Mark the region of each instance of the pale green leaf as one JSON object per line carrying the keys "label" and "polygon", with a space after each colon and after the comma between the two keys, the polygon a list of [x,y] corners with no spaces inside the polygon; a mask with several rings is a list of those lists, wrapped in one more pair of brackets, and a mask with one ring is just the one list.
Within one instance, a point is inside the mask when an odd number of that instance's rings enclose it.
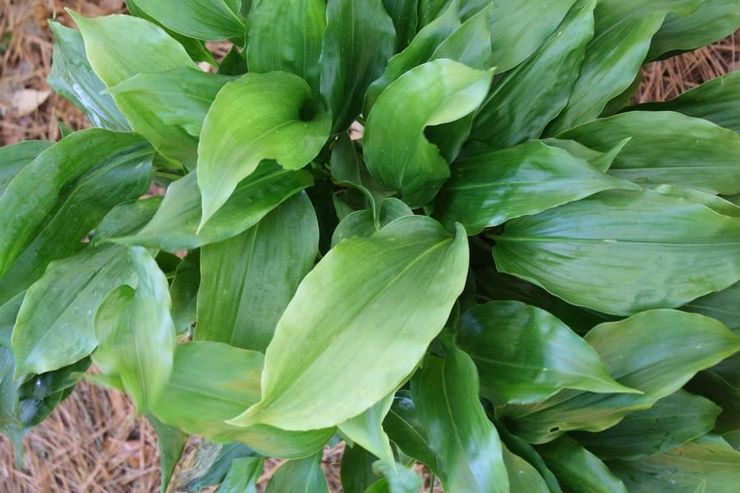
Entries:
{"label": "pale green leaf", "polygon": [[242,0],[136,0],[137,5],[147,13],[165,26],[183,35],[209,41],[216,41],[245,36],[246,28],[243,20],[239,16]]}

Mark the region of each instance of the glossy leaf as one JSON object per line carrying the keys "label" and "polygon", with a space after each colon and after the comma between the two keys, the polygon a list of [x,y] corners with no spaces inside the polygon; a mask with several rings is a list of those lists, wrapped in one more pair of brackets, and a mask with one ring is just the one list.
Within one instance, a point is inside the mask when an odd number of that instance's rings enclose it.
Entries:
{"label": "glossy leaf", "polygon": [[191,67],[183,67],[164,72],[138,74],[121,82],[110,88],[110,93],[119,98],[124,97],[127,101],[140,107],[145,107],[154,112],[163,124],[182,128],[190,135],[196,137],[200,135],[202,123],[219,90],[233,78],[225,76],[210,74]]}
{"label": "glossy leaf", "polygon": [[435,213],[444,225],[451,226],[456,222],[462,223],[470,235],[477,234],[485,228],[496,226],[514,218],[538,213],[565,203],[572,202],[607,189],[640,189],[636,184],[609,176],[595,169],[589,162],[574,156],[565,150],[549,146],[539,141],[532,141],[509,148],[475,155],[456,161],[452,167],[452,176],[444,185],[435,203]]}
{"label": "glossy leaf", "polygon": [[260,399],[260,377],[264,356],[259,352],[241,349],[221,343],[206,341],[198,341],[193,343],[178,345],[176,349],[172,374],[160,397],[155,403],[152,411],[162,421],[192,434],[200,435],[219,443],[238,441],[265,455],[285,458],[304,457],[316,453],[334,432],[329,429],[301,433],[289,432],[266,426],[238,428],[224,422]]}
{"label": "glossy leaf", "polygon": [[[218,94],[205,119],[202,130],[197,173],[198,185],[202,195],[202,210],[201,229],[227,201],[241,181],[253,173],[262,160],[274,159],[286,169],[300,169],[311,161],[320,151],[329,135],[331,123],[329,115],[325,113],[318,114],[310,121],[304,120],[301,113],[311,97],[311,91],[307,84],[297,76],[278,72],[266,74],[251,73],[226,85]],[[240,142],[239,146],[224,145],[224,142]]]}
{"label": "glossy leaf", "polygon": [[370,84],[382,74],[386,62],[394,53],[396,38],[393,22],[386,12],[381,0],[330,0],[327,5],[327,26],[321,56],[321,92],[327,102],[332,114],[335,130],[342,130],[347,128],[361,111],[365,92]]}
{"label": "glossy leaf", "polygon": [[29,164],[42,152],[49,148],[54,143],[49,141],[32,141],[31,140],[0,147],[0,198],[11,182],[20,171]]}
{"label": "glossy leaf", "polygon": [[600,355],[611,375],[623,385],[640,390],[644,394],[600,394],[569,390],[564,391],[539,404],[524,406],[509,406],[502,411],[514,424],[513,432],[533,443],[546,443],[571,430],[602,431],[615,425],[631,412],[650,408],[659,400],[675,392],[699,371],[711,367],[740,350],[740,338],[718,321],[699,315],[670,310],[650,310],[620,321],[601,324],[586,335],[585,339]]}
{"label": "glossy leaf", "polygon": [[339,431],[353,442],[361,446],[372,453],[381,460],[392,463],[394,462],[394,458],[389,439],[382,427],[382,424],[391,407],[395,395],[391,393],[369,408],[359,415],[354,417],[339,425]]}
{"label": "glossy leaf", "polygon": [[535,54],[524,63],[508,74],[496,85],[491,94],[476,115],[471,138],[496,148],[505,148],[540,136],[549,122],[553,120],[566,105],[584,58],[586,46],[593,36],[594,23],[593,12],[596,0],[584,0],[575,4],[556,31],[544,43]]}
{"label": "glossy leaf", "polygon": [[380,460],[373,463],[373,470],[381,474],[385,477],[371,486],[365,493],[417,493],[420,489],[422,485],[421,477],[412,470],[390,461]]}
{"label": "glossy leaf", "polygon": [[246,54],[247,62],[250,71],[260,73],[283,71],[297,75],[309,84],[315,94],[318,94],[321,69],[319,62],[322,46],[322,42],[327,20],[326,5],[323,0],[308,0],[297,2],[290,0],[256,0],[250,15]]}
{"label": "glossy leaf", "polygon": [[492,35],[490,25],[493,6],[490,5],[466,20],[435,48],[429,60],[440,59],[449,59],[458,61],[470,67],[484,70],[490,68],[492,55],[491,48],[491,39]]}
{"label": "glossy leaf", "polygon": [[[261,423],[289,429],[302,430],[333,426],[359,414],[391,392],[411,373],[434,336],[441,330],[464,283],[468,260],[467,241],[461,227],[453,238],[437,223],[429,218],[411,216],[397,219],[371,238],[351,238],[335,246],[305,278],[279,322],[273,340],[267,349],[261,401],[231,422],[240,426]],[[344,368],[339,376],[329,368]],[[363,388],[360,394],[350,390]]]}
{"label": "glossy leaf", "polygon": [[372,471],[372,463],[376,460],[374,456],[358,445],[352,446],[347,445],[343,452],[340,470],[341,482],[344,493],[365,493],[369,486],[381,478]]}
{"label": "glossy leaf", "polygon": [[696,493],[700,492],[723,493],[733,493],[740,479],[740,453],[725,443],[703,438],[662,455],[645,458],[639,461],[611,461],[607,464],[624,482],[632,493],[652,493],[658,491],[664,491],[674,493]]}
{"label": "glossy leaf", "polygon": [[740,297],[740,283],[737,283],[721,291],[698,298],[683,306],[682,309],[690,312],[699,313],[719,320],[733,330],[740,329],[740,306],[737,302]]}
{"label": "glossy leaf", "polygon": [[412,381],[411,385],[414,402],[418,406],[419,418],[428,434],[431,447],[437,455],[439,475],[445,491],[486,492],[509,492],[508,477],[502,454],[502,445],[493,424],[489,421],[478,398],[478,379],[474,363],[467,354],[451,346],[447,346],[444,358],[430,356],[425,359],[422,367]]}
{"label": "glossy leaf", "polygon": [[532,493],[551,493],[547,484],[534,467],[525,460],[511,452],[504,446],[502,451],[509,482],[510,490],[514,492],[525,491]]}
{"label": "glossy leaf", "polygon": [[222,242],[204,246],[201,251],[201,284],[198,296],[198,312],[195,339],[224,342],[240,348],[264,351],[272,338],[277,323],[304,276],[312,269],[318,253],[319,231],[315,213],[308,198],[302,194],[289,199],[244,233]]}
{"label": "glossy leaf", "polygon": [[321,454],[303,459],[290,461],[282,465],[275,473],[268,484],[266,489],[266,493],[281,493],[285,492],[308,493],[329,493],[328,485],[321,469]]}
{"label": "glossy leaf", "polygon": [[740,133],[740,72],[733,72],[711,80],[682,94],[678,97],[669,101],[663,102],[644,103],[636,106],[631,109],[642,111],[675,111],[693,117],[706,119],[720,126]]}
{"label": "glossy leaf", "polygon": [[700,296],[729,287],[740,279],[740,221],[717,213],[701,204],[651,191],[609,191],[532,216],[511,221],[503,235],[497,237],[494,255],[498,269],[538,284],[569,303],[616,315],[624,315],[651,308],[678,307]]}
{"label": "glossy leaf", "polygon": [[251,176],[240,182],[228,201],[215,216],[199,229],[202,199],[199,192],[196,175],[192,172],[170,185],[161,206],[150,222],[140,231],[134,235],[116,238],[118,242],[131,245],[137,244],[172,251],[195,248],[211,243],[216,243],[235,236],[258,223],[264,216],[284,201],[312,184],[312,177],[306,171],[292,171],[283,169],[273,162],[266,162],[261,164]]}
{"label": "glossy leaf", "polygon": [[[167,71],[185,67],[197,68],[184,48],[161,28],[146,20],[130,16],[112,15],[90,19],[70,12],[82,35],[88,60],[98,77],[110,88],[138,74]],[[118,96],[114,94],[113,99],[133,130],[146,138],[163,155],[190,168],[195,166],[197,141],[182,128],[165,124],[156,113],[149,108],[124,95]],[[126,43],[121,43],[121,39],[126,39]]]}
{"label": "glossy leaf", "polygon": [[356,236],[361,236],[368,237],[372,235],[380,229],[393,221],[401,217],[413,215],[413,211],[404,203],[397,199],[389,198],[382,201],[379,216],[376,221],[374,212],[369,209],[364,209],[359,211],[355,211],[346,216],[339,224],[332,235],[332,245],[335,245],[344,239]]}
{"label": "glossy leaf", "polygon": [[197,314],[197,302],[199,287],[201,283],[199,255],[197,252],[190,252],[186,258],[177,266],[174,278],[170,285],[170,294],[172,302],[171,313],[177,334],[186,333],[190,333],[192,328],[195,323]]}
{"label": "glossy leaf", "polygon": [[400,192],[407,203],[412,207],[425,204],[430,200],[450,173],[449,166],[439,154],[437,148],[424,137],[424,127],[452,122],[461,118],[475,110],[487,93],[493,72],[474,70],[451,60],[436,60],[412,69],[386,89],[381,95],[369,115],[365,132],[364,147],[366,161],[371,174],[387,187]]}
{"label": "glossy leaf", "polygon": [[257,493],[257,482],[262,472],[264,459],[260,457],[246,457],[242,458],[237,458],[232,461],[231,466],[227,475],[216,492],[217,493]]}
{"label": "glossy leaf", "polygon": [[419,413],[415,404],[408,391],[403,390],[398,392],[394,398],[392,406],[385,419],[383,425],[389,436],[399,449],[409,456],[426,465],[433,471],[437,472],[436,454],[432,449],[425,429],[419,419]]}
{"label": "glossy leaf", "polygon": [[402,51],[411,41],[417,32],[418,24],[418,0],[382,0],[385,9],[393,21],[396,35],[396,51]]}
{"label": "glossy leaf", "polygon": [[607,466],[593,454],[579,445],[575,440],[567,437],[562,437],[557,440],[548,444],[537,447],[537,450],[544,459],[549,467],[557,476],[559,481],[567,491],[575,493],[626,493],[633,490],[627,490],[621,480],[611,472]]}
{"label": "glossy leaf", "polygon": [[244,36],[246,29],[244,22],[239,16],[242,0],[136,0],[137,5],[148,14],[170,29],[184,35],[209,41],[215,41]]}
{"label": "glossy leaf", "polygon": [[[507,461],[507,469],[510,479],[510,490],[515,491],[516,480],[512,481],[511,474],[511,470],[509,464],[511,457],[507,458],[507,452],[514,454],[519,458],[525,460],[530,466],[534,468],[539,475],[545,482],[550,493],[564,493],[556,477],[546,464],[535,448],[524,440],[509,432],[504,424],[495,420],[495,425],[504,445],[504,460]],[[526,473],[528,468],[521,466],[521,469]],[[518,461],[514,460],[514,466],[518,466]]]}
{"label": "glossy leaf", "polygon": [[459,347],[470,355],[478,368],[480,376],[482,394],[496,405],[511,403],[531,403],[544,400],[565,388],[604,393],[629,393],[635,391],[620,384],[613,380],[595,350],[558,319],[544,310],[515,301],[493,301],[474,307],[461,317],[457,340]]}
{"label": "glossy leaf", "polygon": [[583,432],[573,435],[580,443],[603,459],[618,459],[634,460],[668,451],[704,435],[712,430],[721,409],[707,399],[680,390],[654,403],[651,408],[629,414],[617,425],[599,433],[589,433]]}
{"label": "glossy leaf", "polygon": [[112,130],[125,131],[130,129],[126,120],[120,112],[111,96],[104,93],[105,85],[95,73],[86,58],[85,47],[81,34],[56,22],[48,23],[55,37],[52,69],[48,77],[48,82],[54,92],[62,96],[83,112],[93,126]]}
{"label": "glossy leaf", "polygon": [[594,168],[604,173],[609,170],[615,159],[630,139],[626,138],[607,152],[600,152],[585,146],[573,140],[568,140],[552,138],[548,138],[541,141],[549,146],[564,149],[574,156],[588,161]]}
{"label": "glossy leaf", "polygon": [[[576,140],[589,147],[601,151],[607,150],[626,138],[631,138],[616,158],[610,170],[610,174],[646,185],[671,184],[694,188],[713,193],[733,194],[740,193],[740,164],[737,159],[740,149],[740,135],[706,121],[671,112],[633,111],[607,118],[596,120],[562,134],[564,138]],[[685,136],[690,136],[692,145],[686,145]]]}
{"label": "glossy leaf", "polygon": [[92,232],[92,243],[95,247],[110,239],[121,235],[132,234],[138,231],[152,219],[162,202],[161,197],[157,196],[123,202],[119,204],[110,210]]}

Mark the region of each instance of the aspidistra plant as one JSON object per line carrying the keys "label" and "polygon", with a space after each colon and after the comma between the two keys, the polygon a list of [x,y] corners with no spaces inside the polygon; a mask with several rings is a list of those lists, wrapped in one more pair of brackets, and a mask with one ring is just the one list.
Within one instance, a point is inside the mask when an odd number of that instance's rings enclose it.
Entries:
{"label": "aspidistra plant", "polygon": [[[209,473],[176,488],[192,490],[221,482],[220,492],[254,491],[266,456],[287,459],[268,483],[267,492],[328,491],[319,463],[324,446],[346,441],[341,471],[344,492],[417,493],[423,480],[411,466],[422,462],[447,493],[628,492],[731,493],[740,485],[738,358],[740,340],[740,73],[710,81],[671,101],[629,107],[644,63],[708,44],[740,27],[738,0],[128,0],[129,14],[88,18],[69,12],[78,30],[51,23],[56,39],[50,85],[84,112],[93,128],[72,133],[57,142],[25,142],[0,149],[0,332],[0,427],[17,442],[84,378],[126,392],[159,433],[164,492],[189,434],[223,446]],[[230,41],[232,50],[220,62],[208,48],[209,41]]]}

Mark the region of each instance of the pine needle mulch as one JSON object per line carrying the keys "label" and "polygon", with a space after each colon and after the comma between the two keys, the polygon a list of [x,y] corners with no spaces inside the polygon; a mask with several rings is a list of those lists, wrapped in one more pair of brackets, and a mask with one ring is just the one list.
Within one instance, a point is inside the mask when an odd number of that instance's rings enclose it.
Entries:
{"label": "pine needle mulch", "polygon": [[[0,437],[0,493],[152,493],[159,490],[159,469],[155,434],[146,420],[137,418],[132,403],[123,395],[84,382],[43,424],[35,428],[24,440],[25,453],[21,467],[16,467],[13,446],[5,439]],[[52,59],[52,44],[47,22],[52,17],[67,25],[72,25],[64,12],[65,7],[93,16],[123,11],[122,0],[0,0],[0,145],[31,139],[59,139],[59,122],[72,129],[87,127],[84,117],[76,108],[51,92],[46,81]],[[706,81],[740,68],[737,33],[714,45],[664,61],[650,64],[644,68],[640,88],[634,102],[660,101],[672,98]],[[325,451],[323,466],[334,491],[340,493],[338,467],[342,452],[342,445]],[[187,446],[183,464],[199,461],[197,440]],[[170,491],[174,491],[187,480],[187,472],[180,470]],[[266,465],[264,479],[273,474],[280,462],[272,460]]]}

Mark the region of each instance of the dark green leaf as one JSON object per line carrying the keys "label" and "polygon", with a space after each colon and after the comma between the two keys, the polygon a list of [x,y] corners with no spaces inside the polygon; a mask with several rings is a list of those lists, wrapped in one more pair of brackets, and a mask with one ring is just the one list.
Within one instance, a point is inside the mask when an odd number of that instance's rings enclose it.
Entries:
{"label": "dark green leaf", "polygon": [[221,484],[230,471],[231,465],[235,459],[255,456],[255,452],[245,445],[237,442],[230,443],[223,445],[215,444],[201,439],[196,443],[192,467],[187,468],[191,476],[183,487],[186,492],[199,493],[206,487]]}
{"label": "dark green leaf", "polygon": [[377,482],[368,489],[365,493],[418,493],[422,485],[421,478],[414,471],[394,462],[383,460],[374,462],[373,467],[374,472],[384,475],[383,480]]}
{"label": "dark green leaf", "polygon": [[268,484],[266,489],[266,493],[282,493],[286,492],[305,493],[329,493],[328,485],[321,469],[321,453],[310,457],[299,460],[295,460],[289,461],[281,466],[275,473]]}
{"label": "dark green leaf", "polygon": [[219,243],[203,246],[201,253],[201,285],[198,295],[198,312],[195,339],[225,342],[234,346],[263,352],[271,340],[277,323],[302,279],[312,268],[318,252],[319,231],[316,216],[310,201],[303,193],[289,199],[244,233]]}
{"label": "dark green leaf", "polygon": [[136,0],[136,4],[148,14],[167,27],[183,35],[209,41],[214,41],[240,37],[244,36],[246,29],[244,22],[240,17],[241,0]]}
{"label": "dark green leaf", "polygon": [[247,73],[248,69],[246,64],[245,53],[239,50],[236,46],[232,46],[231,50],[226,55],[220,64],[217,73],[222,75],[231,76],[239,76]]}
{"label": "dark green leaf", "polygon": [[[467,272],[468,258],[467,238],[461,227],[453,237],[434,220],[420,216],[407,216],[392,222],[377,234],[369,238],[356,237],[345,240],[332,249],[306,277],[279,322],[273,340],[267,349],[261,401],[232,422],[241,425],[263,423],[287,429],[304,430],[336,425],[359,414],[397,388],[413,370],[431,341],[443,327],[455,300],[462,290]],[[332,369],[342,367],[340,375]]]}
{"label": "dark green leaf", "polygon": [[24,141],[16,144],[0,147],[0,198],[5,191],[10,183],[21,170],[28,165],[42,152],[49,148],[54,143],[49,141]]}
{"label": "dark green leaf", "polygon": [[247,457],[243,458],[238,458],[233,460],[229,471],[223,482],[215,493],[257,493],[257,482],[262,472],[264,459],[261,457]]}
{"label": "dark green leaf", "polygon": [[389,198],[382,201],[380,211],[380,215],[376,222],[373,211],[368,209],[353,212],[343,218],[335,230],[332,239],[332,245],[335,245],[344,239],[356,236],[360,236],[369,237],[380,229],[396,219],[406,216],[413,215],[413,211],[403,202],[397,199]]}
{"label": "dark green leaf", "polygon": [[525,460],[509,451],[504,445],[502,451],[507,474],[509,481],[510,491],[515,492],[542,493],[549,493],[550,490],[547,484],[534,467]]}
{"label": "dark green leaf", "polygon": [[181,457],[188,439],[188,436],[177,429],[166,425],[158,420],[153,416],[149,415],[148,420],[157,434],[161,473],[161,482],[160,493],[166,493],[174,471]]}
{"label": "dark green leaf", "polygon": [[55,37],[52,69],[48,77],[48,83],[54,91],[72,103],[83,112],[93,126],[114,130],[123,131],[129,130],[129,126],[110,95],[104,93],[105,85],[94,72],[86,57],[84,42],[80,33],[55,22],[48,23]]}
{"label": "dark green leaf", "polygon": [[96,246],[110,239],[121,235],[132,234],[136,232],[149,222],[155,214],[162,202],[162,198],[158,196],[154,196],[143,199],[139,199],[121,203],[110,210],[95,228],[92,234],[92,244]]}
{"label": "dark green leaf", "polygon": [[365,493],[366,489],[373,483],[379,479],[379,476],[374,473],[372,469],[372,463],[376,460],[370,453],[358,445],[352,446],[347,445],[344,450],[340,468],[341,482],[344,493]]}
{"label": "dark green leaf", "polygon": [[392,19],[395,28],[396,38],[395,51],[400,51],[407,47],[417,33],[418,21],[418,0],[382,0],[384,5],[385,9]]}
{"label": "dark green leaf", "polygon": [[737,283],[721,291],[707,295],[692,301],[681,308],[687,311],[698,313],[709,316],[721,321],[731,329],[734,330],[740,329],[740,303],[736,302],[740,299],[740,283]]}
{"label": "dark green leaf", "polygon": [[407,455],[426,465],[433,471],[437,470],[436,454],[432,450],[425,430],[419,419],[419,413],[408,391],[399,391],[394,398],[392,406],[383,423],[384,428],[393,442]]}
{"label": "dark green leaf", "polygon": [[198,252],[190,252],[177,267],[174,278],[170,286],[170,294],[172,301],[172,306],[171,310],[174,324],[178,334],[183,333],[190,333],[192,328],[195,323],[197,315],[197,303],[199,287],[201,283],[200,267],[199,256]]}

